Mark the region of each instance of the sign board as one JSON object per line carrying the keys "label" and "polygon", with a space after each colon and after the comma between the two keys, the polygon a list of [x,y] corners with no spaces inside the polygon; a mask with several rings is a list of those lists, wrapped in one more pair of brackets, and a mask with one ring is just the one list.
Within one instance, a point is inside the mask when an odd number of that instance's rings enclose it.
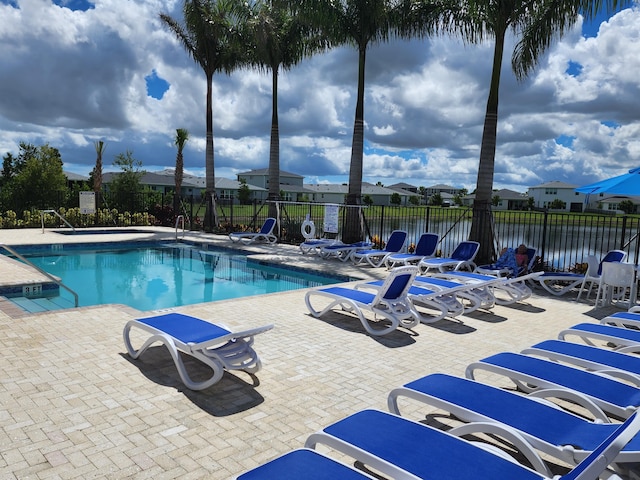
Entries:
{"label": "sign board", "polygon": [[95,193],[87,191],[81,191],[79,195],[79,203],[80,213],[85,214],[95,214],[96,209],[95,206]]}
{"label": "sign board", "polygon": [[338,232],[339,214],[339,205],[335,204],[325,204],[324,224],[323,229],[325,233],[330,233],[337,234]]}

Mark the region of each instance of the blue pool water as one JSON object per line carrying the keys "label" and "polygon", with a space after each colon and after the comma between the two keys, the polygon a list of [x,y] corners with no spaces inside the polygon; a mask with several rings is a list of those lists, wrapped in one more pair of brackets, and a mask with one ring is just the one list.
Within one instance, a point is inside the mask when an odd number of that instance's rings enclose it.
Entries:
{"label": "blue pool water", "polygon": [[[111,245],[95,249],[76,249],[40,252],[18,249],[25,258],[54,276],[60,277],[63,283],[79,294],[79,306],[85,306],[116,303],[128,305],[140,310],[149,310],[305,288],[349,280],[344,278],[324,277],[290,269],[278,268],[253,262],[245,256],[229,250],[207,250],[182,244],[122,248]],[[60,289],[60,296],[72,298],[65,290]]]}

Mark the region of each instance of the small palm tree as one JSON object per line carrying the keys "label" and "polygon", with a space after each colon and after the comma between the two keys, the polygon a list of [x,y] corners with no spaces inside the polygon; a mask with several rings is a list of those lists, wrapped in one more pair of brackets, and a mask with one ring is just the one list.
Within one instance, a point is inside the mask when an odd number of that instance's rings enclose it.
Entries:
{"label": "small palm tree", "polygon": [[93,189],[97,197],[100,194],[102,185],[102,159],[106,146],[104,142],[101,140],[94,143],[96,154],[97,154],[95,166],[93,174]]}
{"label": "small palm tree", "polygon": [[175,185],[174,204],[174,213],[179,215],[179,209],[184,166],[183,151],[185,145],[188,140],[189,136],[188,130],[179,127],[176,131],[175,144],[177,147],[177,152],[174,176]]}
{"label": "small palm tree", "polygon": [[[96,161],[92,177],[93,177],[93,187],[95,195],[96,205],[97,209],[100,204],[102,184],[102,160],[104,152],[106,147],[105,143],[101,140],[94,142],[96,154]],[[99,215],[96,208],[95,222],[97,225],[99,222]]]}
{"label": "small palm tree", "polygon": [[245,56],[238,27],[247,21],[248,10],[242,0],[185,0],[183,8],[184,26],[167,14],[160,14],[161,20],[172,30],[187,52],[204,71],[206,78],[206,147],[205,156],[206,196],[205,231],[211,231],[218,224],[215,201],[215,180],[214,157],[212,92],[213,76],[216,72],[230,73],[243,63]]}

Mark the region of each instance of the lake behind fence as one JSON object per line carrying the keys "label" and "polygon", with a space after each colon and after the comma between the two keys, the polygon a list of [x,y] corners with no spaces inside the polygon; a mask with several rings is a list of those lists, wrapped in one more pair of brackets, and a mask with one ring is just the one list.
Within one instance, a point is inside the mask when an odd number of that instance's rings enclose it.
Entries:
{"label": "lake behind fence", "polygon": [[[639,257],[640,217],[624,215],[607,215],[570,213],[547,211],[494,211],[495,250],[499,251],[503,247],[516,247],[522,243],[535,248],[546,269],[565,271],[587,261],[587,255],[593,255],[600,258],[608,251],[614,249],[624,250],[627,254],[626,261],[637,264]],[[449,208],[429,206],[401,207],[391,206],[362,207],[363,216],[362,229],[369,238],[377,237],[386,240],[391,232],[396,229],[408,231],[409,242],[416,243],[421,233],[430,232],[440,234],[439,250],[445,255],[450,254],[459,242],[468,239],[471,225],[472,210],[468,208]],[[316,226],[316,236],[321,236],[324,217],[324,204],[278,202],[281,242],[296,244],[304,240],[300,230],[307,214]],[[232,208],[225,213],[232,224],[260,225],[268,215],[268,205],[256,205],[251,214],[237,215],[241,210]],[[345,205],[340,205],[340,219],[344,220]]]}

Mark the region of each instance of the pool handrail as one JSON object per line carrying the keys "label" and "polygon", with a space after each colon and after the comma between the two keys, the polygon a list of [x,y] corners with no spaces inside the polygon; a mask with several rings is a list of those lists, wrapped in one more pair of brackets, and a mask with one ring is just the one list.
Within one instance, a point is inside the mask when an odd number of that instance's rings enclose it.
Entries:
{"label": "pool handrail", "polygon": [[181,221],[182,224],[182,238],[184,238],[185,232],[185,219],[184,215],[181,214],[176,217],[175,230],[175,234],[176,242],[178,239],[178,226]]}
{"label": "pool handrail", "polygon": [[33,268],[59,286],[63,288],[73,295],[74,299],[75,307],[77,308],[79,304],[79,297],[77,293],[63,283],[57,278],[31,262],[12,248],[4,243],[0,243],[0,246],[19,259]]}
{"label": "pool handrail", "polygon": [[53,209],[48,209],[40,211],[41,215],[42,232],[43,234],[45,229],[44,224],[44,214],[47,213],[52,213],[54,214],[60,219],[69,227],[73,230],[74,234],[76,232],[75,227],[68,222],[62,215],[55,210]]}

